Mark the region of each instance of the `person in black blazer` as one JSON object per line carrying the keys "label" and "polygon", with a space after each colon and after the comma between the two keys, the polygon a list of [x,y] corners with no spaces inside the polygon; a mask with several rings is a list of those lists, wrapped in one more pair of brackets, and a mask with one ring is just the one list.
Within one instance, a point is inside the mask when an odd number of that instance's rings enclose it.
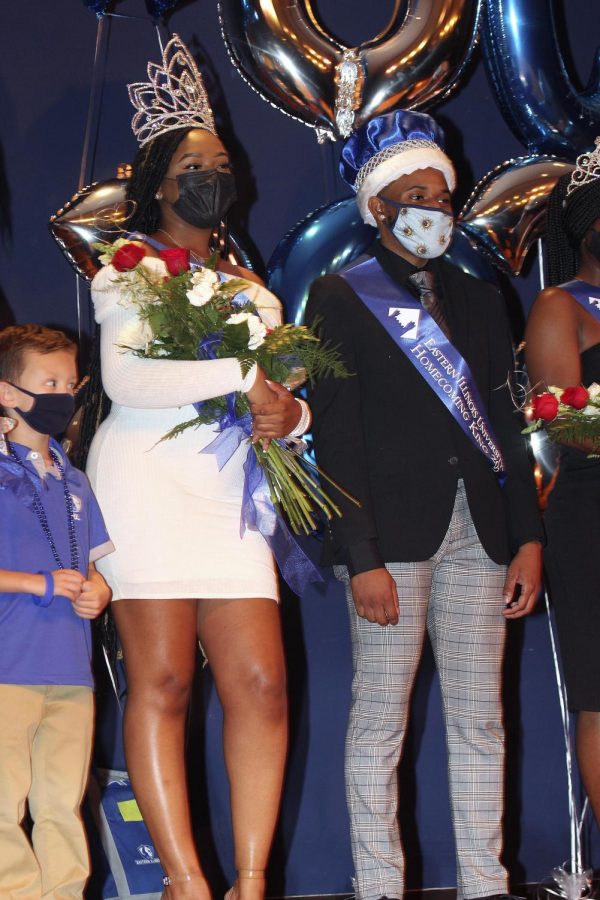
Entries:
{"label": "person in black blazer", "polygon": [[[309,390],[318,465],[361,502],[360,508],[342,499],[343,517],[332,522],[325,536],[324,559],[346,585],[354,655],[353,695],[346,749],[346,782],[358,900],[404,896],[403,858],[397,822],[397,769],[406,729],[409,701],[426,631],[430,634],[441,685],[448,742],[451,801],[457,848],[458,900],[505,895],[508,875],[499,860],[502,844],[504,738],[501,703],[501,671],[506,622],[531,612],[540,587],[542,533],[532,472],[510,388],[514,356],[502,296],[496,288],[461,271],[442,258],[452,232],[451,194],[455,178],[452,164],[442,150],[443,133],[429,115],[398,111],[368,122],[348,139],[342,152],[341,173],[355,189],[362,217],[380,232],[370,258],[313,282],[307,306],[307,322],[316,323],[323,339],[339,347],[351,376],[345,379],[323,378]],[[480,397],[472,422],[460,397],[449,408],[442,398],[460,394],[449,374],[461,356],[469,366]],[[419,330],[428,326],[438,336],[427,345],[419,343]],[[476,419],[490,437],[487,443],[474,437]],[[431,353],[437,339],[452,343],[443,353]],[[400,321],[408,306],[423,306]],[[401,327],[397,335],[389,324],[396,316]],[[411,351],[402,346],[413,328]],[[431,373],[425,378],[415,359]]]}

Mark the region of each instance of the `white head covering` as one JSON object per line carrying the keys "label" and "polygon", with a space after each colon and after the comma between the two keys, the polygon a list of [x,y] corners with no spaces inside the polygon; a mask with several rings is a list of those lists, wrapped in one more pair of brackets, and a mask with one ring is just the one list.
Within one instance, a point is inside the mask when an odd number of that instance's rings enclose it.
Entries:
{"label": "white head covering", "polygon": [[368,208],[368,202],[371,197],[376,196],[388,185],[402,176],[421,169],[434,168],[443,174],[450,191],[455,190],[456,176],[452,162],[442,150],[444,138],[442,130],[429,115],[411,111],[397,110],[368,122],[350,136],[343,147],[340,165],[340,172],[345,181],[356,191],[358,208],[365,223],[375,226],[375,221]]}

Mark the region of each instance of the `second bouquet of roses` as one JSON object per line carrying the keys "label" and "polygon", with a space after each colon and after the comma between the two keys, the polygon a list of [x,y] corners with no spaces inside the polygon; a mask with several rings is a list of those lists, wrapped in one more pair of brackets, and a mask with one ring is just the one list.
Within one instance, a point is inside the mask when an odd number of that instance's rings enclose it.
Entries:
{"label": "second bouquet of roses", "polygon": [[[337,351],[323,344],[311,328],[291,324],[269,327],[261,318],[259,309],[247,294],[253,286],[248,281],[216,272],[216,256],[199,268],[191,269],[189,252],[181,247],[161,251],[160,256],[166,268],[146,264],[144,246],[119,238],[112,246],[102,245],[101,261],[117,270],[124,303],[135,306],[139,322],[134,333],[124,336],[123,350],[148,358],[181,360],[237,358],[243,377],[258,363],[268,378],[293,388],[320,376],[348,377],[348,373]],[[283,515],[296,535],[315,530],[319,513],[327,519],[341,514],[339,507],[322,488],[317,475],[324,475],[303,456],[303,443],[286,439],[272,440],[266,449],[261,441],[250,443],[252,424],[247,396],[241,391],[193,404],[197,415],[166,434],[163,439],[172,439],[188,428],[214,423],[218,436],[203,452],[215,453],[219,467],[223,467],[244,440],[248,441],[248,456],[245,468],[246,480],[242,513],[242,526],[263,530],[265,519]],[[268,498],[260,495],[266,481]],[[339,486],[334,488],[347,495]]]}
{"label": "second bouquet of roses", "polygon": [[522,433],[532,433],[544,427],[550,439],[558,443],[577,444],[588,448],[591,456],[600,453],[600,385],[593,383],[587,388],[580,385],[564,388],[550,386],[548,391],[534,395],[525,411],[530,423]]}

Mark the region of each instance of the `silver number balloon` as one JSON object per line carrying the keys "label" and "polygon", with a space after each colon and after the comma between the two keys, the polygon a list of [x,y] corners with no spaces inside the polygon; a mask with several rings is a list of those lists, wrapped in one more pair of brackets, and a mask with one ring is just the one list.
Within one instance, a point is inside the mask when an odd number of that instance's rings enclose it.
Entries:
{"label": "silver number balloon", "polygon": [[559,177],[572,170],[573,165],[565,160],[549,156],[533,156],[506,161],[491,171],[477,184],[459,217],[461,228],[503,269],[513,275],[519,275],[526,257],[531,247],[544,234],[547,199]]}
{"label": "silver number balloon", "polygon": [[[555,0],[487,0],[483,29],[483,47],[487,70],[504,117],[519,140],[532,152],[573,157],[590,146],[600,130],[600,60],[597,56],[589,86],[585,91],[578,91],[569,76],[559,43],[554,12]],[[597,27],[598,20],[591,17],[590,26]],[[568,0],[564,2],[568,11]]]}
{"label": "silver number balloon", "polygon": [[458,83],[475,45],[483,0],[396,0],[391,20],[379,35],[355,48],[346,47],[337,42],[319,23],[310,0],[220,0],[219,9],[222,33],[232,61],[244,79],[267,101],[289,115],[316,129],[320,138],[346,136],[363,122],[379,114],[397,107],[423,109],[443,97]]}

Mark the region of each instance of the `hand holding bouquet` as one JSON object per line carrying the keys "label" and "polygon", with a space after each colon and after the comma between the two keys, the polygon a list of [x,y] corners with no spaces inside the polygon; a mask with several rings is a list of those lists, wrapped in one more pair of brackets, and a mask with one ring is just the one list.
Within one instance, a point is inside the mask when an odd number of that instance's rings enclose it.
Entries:
{"label": "hand holding bouquet", "polygon": [[547,392],[534,395],[530,405],[526,411],[531,423],[522,433],[533,433],[544,426],[549,437],[555,442],[579,445],[588,448],[592,456],[600,452],[600,385],[593,383],[587,389],[582,386],[569,387],[564,389],[551,386]]}
{"label": "hand holding bouquet", "polygon": [[[246,294],[253,286],[243,279],[231,277],[215,271],[216,256],[201,268],[191,270],[189,252],[181,247],[161,251],[160,256],[169,274],[165,276],[163,268],[145,264],[146,249],[142,246],[119,238],[112,246],[103,247],[102,263],[112,265],[120,274],[123,302],[136,308],[138,320],[132,333],[123,336],[123,350],[148,358],[181,360],[237,358],[243,377],[257,364],[268,378],[291,388],[323,375],[345,378],[348,374],[336,350],[322,344],[312,329],[292,324],[270,327],[261,317],[259,309]],[[266,519],[270,519],[267,529],[274,530],[271,513],[284,514],[295,534],[313,532],[319,512],[327,519],[341,514],[339,508],[322,488],[316,476],[317,469],[301,455],[305,446],[285,439],[272,440],[266,447],[261,441],[250,443],[252,424],[248,399],[245,393],[238,392],[195,403],[196,416],[173,429],[164,439],[176,438],[184,429],[214,423],[218,436],[203,452],[215,453],[219,467],[223,467],[244,440],[249,442],[242,519],[242,532],[246,526],[262,530]]]}

